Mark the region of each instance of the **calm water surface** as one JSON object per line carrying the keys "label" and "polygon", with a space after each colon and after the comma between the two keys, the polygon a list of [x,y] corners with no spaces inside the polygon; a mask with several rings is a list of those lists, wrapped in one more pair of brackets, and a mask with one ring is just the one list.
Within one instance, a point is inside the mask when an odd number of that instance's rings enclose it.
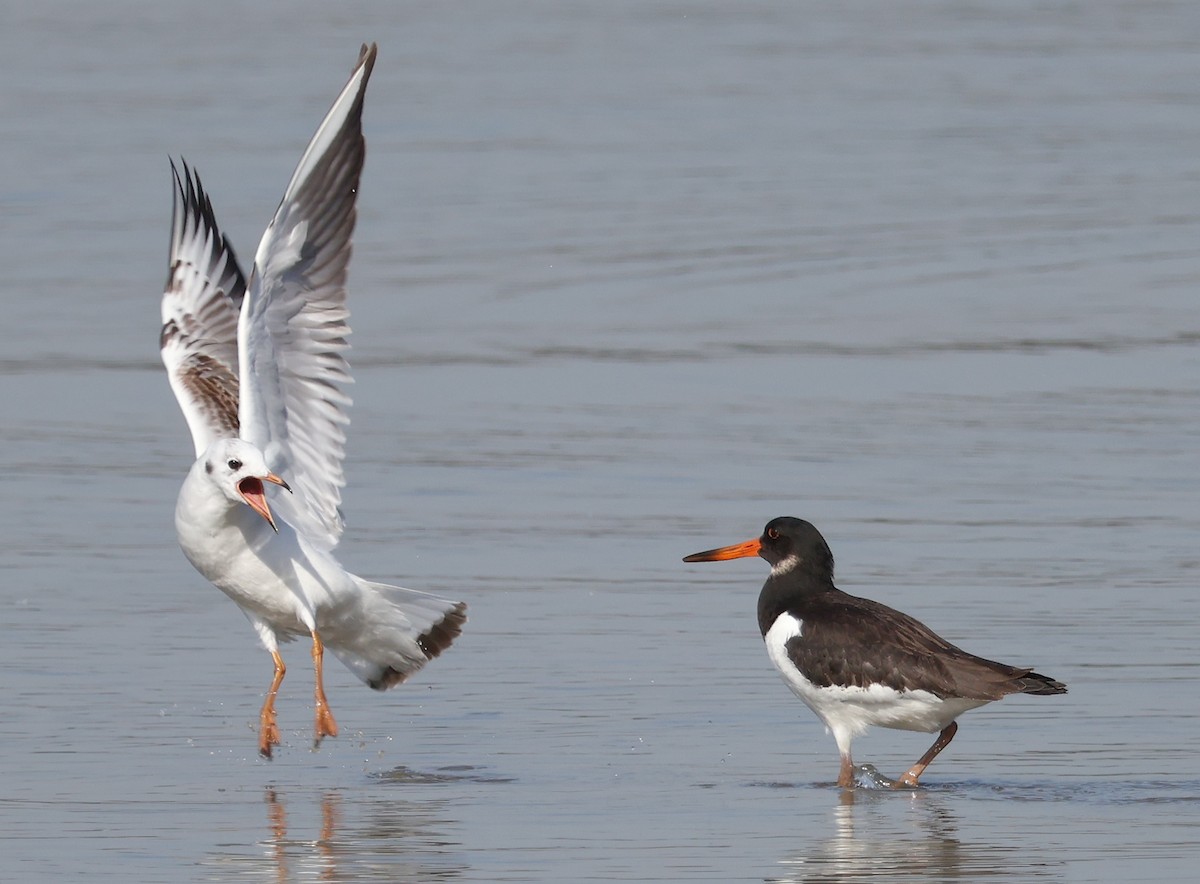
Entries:
{"label": "calm water surface", "polygon": [[[214,2],[186,13],[166,4],[8,4],[0,34],[0,288],[3,305],[0,549],[0,855],[3,880],[536,881],[1191,880],[1200,857],[1197,656],[1200,497],[1200,8],[1188,3],[558,4],[260,4]],[[359,573],[466,599],[472,620],[460,644],[409,686],[381,697],[331,667],[327,687],[344,733],[312,753],[307,651],[294,645],[279,707],[285,743],[273,764],[256,758],[253,725],[271,667],[239,611],[193,572],[176,548],[170,513],[191,449],[155,350],[170,206],[169,154],[200,168],[222,223],[248,259],[306,141],[366,40],[381,44],[366,113],[368,155],[351,278],[356,380],[342,560]],[[841,793],[833,741],[772,673],[754,624],[762,562],[683,566],[683,554],[756,535],[771,516],[810,518],[834,546],[842,587],[906,609],[974,652],[1037,667],[1071,684],[1066,698],[1014,698],[970,714],[918,794]],[[856,745],[858,757],[898,774],[927,747],[927,736],[879,730]]]}

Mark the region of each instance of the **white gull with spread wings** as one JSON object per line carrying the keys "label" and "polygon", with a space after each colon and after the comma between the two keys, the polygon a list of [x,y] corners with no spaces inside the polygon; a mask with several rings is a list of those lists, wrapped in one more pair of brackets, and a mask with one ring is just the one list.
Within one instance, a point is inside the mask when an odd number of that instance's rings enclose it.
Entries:
{"label": "white gull with spread wings", "polygon": [[[247,283],[228,240],[220,231],[198,175],[184,164],[182,177],[172,164],[176,187],[168,278],[162,302],[161,356],[192,435],[197,457],[178,495],[175,518],[180,545],[195,568],[241,607],[274,660],[275,674],[260,713],[259,751],[267,758],[280,740],[273,703],[286,670],[277,643],[311,635],[315,678],[315,742],[338,733],[322,687],[323,648],[329,648],[357,677],[379,691],[397,685],[454,642],[465,620],[465,605],[421,592],[367,581],[345,570],[332,555],[344,528],[340,509],[348,397],[340,387],[351,380],[344,353],[349,332],[345,282],[356,215],[355,203],[365,151],[361,120],[365,90],[377,55],[375,45],[364,46],[352,75],[309,144],[258,247]],[[268,503],[266,482],[276,487]]]}

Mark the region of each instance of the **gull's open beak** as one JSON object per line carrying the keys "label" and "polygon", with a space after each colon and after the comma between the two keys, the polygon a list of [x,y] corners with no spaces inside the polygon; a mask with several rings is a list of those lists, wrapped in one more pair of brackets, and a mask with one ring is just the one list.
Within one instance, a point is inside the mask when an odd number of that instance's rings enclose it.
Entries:
{"label": "gull's open beak", "polygon": [[291,492],[290,486],[280,477],[272,473],[268,474],[260,479],[256,477],[248,477],[240,481],[237,487],[247,505],[264,518],[278,534],[278,529],[266,499],[263,481],[267,481],[278,485]]}
{"label": "gull's open beak", "polygon": [[690,555],[684,558],[683,562],[696,562],[719,561],[759,555],[762,546],[761,539],[756,538],[745,542]]}

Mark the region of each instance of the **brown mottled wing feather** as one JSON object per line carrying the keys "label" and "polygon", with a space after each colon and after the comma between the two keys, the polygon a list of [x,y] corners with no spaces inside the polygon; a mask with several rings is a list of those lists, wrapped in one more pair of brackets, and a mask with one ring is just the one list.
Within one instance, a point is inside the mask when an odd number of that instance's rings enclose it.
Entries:
{"label": "brown mottled wing feather", "polygon": [[952,697],[991,701],[1012,693],[1064,693],[1066,686],[1027,668],[1014,667],[977,657],[944,640],[914,618],[876,602],[842,593],[794,615],[803,621],[802,634],[788,643],[788,655],[804,676],[817,685],[866,686],[876,682],[898,690],[926,690],[941,698]]}
{"label": "brown mottled wing feather", "polygon": [[203,190],[199,176],[184,163],[182,177],[172,161],[171,166],[175,184],[168,276],[162,300],[161,354],[172,387],[191,432],[197,458],[215,439],[238,436],[238,380],[237,331],[238,315],[245,291],[245,280],[230,243],[217,226],[209,198]]}

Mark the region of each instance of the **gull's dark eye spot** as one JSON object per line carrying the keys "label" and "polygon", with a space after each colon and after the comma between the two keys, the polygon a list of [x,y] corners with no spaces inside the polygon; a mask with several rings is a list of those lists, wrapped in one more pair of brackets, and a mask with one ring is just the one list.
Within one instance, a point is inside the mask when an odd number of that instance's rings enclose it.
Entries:
{"label": "gull's dark eye spot", "polygon": [[235,472],[241,469],[243,465],[241,461],[236,459],[230,459],[227,463],[227,465],[230,470]]}
{"label": "gull's dark eye spot", "polygon": [[211,474],[213,470],[213,465],[211,461],[205,461],[205,469],[206,473]]}

